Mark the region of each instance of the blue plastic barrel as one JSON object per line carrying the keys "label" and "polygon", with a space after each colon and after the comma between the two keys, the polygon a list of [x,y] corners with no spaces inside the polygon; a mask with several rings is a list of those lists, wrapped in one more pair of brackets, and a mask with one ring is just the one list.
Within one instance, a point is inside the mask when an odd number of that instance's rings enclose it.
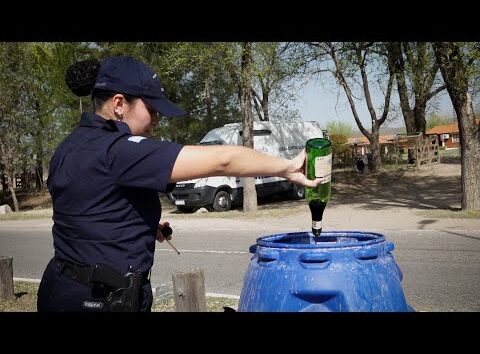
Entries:
{"label": "blue plastic barrel", "polygon": [[256,244],[250,247],[250,252],[254,253],[244,277],[243,286],[239,302],[238,311],[249,312],[296,312],[300,311],[317,312],[350,312],[393,311],[398,312],[413,311],[406,301],[401,284],[402,273],[392,254],[394,243],[385,240],[384,236],[378,233],[349,231],[323,232],[320,237],[314,237],[311,232],[301,232],[272,235],[258,238]]}

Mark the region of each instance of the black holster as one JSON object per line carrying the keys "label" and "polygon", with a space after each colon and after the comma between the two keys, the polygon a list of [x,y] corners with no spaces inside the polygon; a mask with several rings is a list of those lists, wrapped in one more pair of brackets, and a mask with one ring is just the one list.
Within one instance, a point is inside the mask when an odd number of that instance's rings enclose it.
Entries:
{"label": "black holster", "polygon": [[139,300],[140,294],[140,289],[143,284],[143,278],[142,274],[136,273],[127,273],[126,277],[128,280],[128,286],[125,288],[119,288],[111,293],[106,300],[106,304],[112,312],[138,312],[140,308]]}
{"label": "black holster", "polygon": [[104,264],[96,264],[92,266],[84,266],[76,264],[63,260],[57,258],[57,260],[62,267],[64,274],[75,280],[90,286],[96,283],[102,284],[112,290],[108,296],[102,301],[107,311],[118,312],[138,312],[140,308],[139,298],[142,285],[148,281],[149,272],[140,273],[130,272],[126,274],[122,274],[110,267]]}

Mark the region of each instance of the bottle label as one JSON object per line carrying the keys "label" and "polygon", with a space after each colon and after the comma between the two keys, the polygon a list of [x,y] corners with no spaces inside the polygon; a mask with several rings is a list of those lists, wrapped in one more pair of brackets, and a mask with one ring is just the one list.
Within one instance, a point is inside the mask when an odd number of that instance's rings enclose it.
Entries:
{"label": "bottle label", "polygon": [[322,229],[322,221],[312,221],[312,229]]}
{"label": "bottle label", "polygon": [[329,182],[330,182],[331,178],[332,164],[332,154],[330,154],[326,156],[320,156],[315,158],[315,177],[321,179],[320,183],[323,184]]}

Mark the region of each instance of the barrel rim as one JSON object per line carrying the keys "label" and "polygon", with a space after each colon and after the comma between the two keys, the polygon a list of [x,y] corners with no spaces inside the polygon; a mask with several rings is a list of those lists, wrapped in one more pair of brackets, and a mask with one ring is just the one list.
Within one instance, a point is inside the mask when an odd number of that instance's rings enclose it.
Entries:
{"label": "barrel rim", "polygon": [[354,235],[360,235],[365,236],[370,235],[376,238],[364,241],[357,240],[359,242],[351,243],[346,242],[338,243],[328,243],[328,242],[320,244],[293,244],[281,243],[267,240],[272,238],[275,240],[282,238],[288,235],[288,237],[303,237],[307,234],[311,234],[311,232],[305,231],[287,233],[283,233],[268,235],[257,238],[256,242],[258,246],[275,248],[298,249],[310,249],[333,248],[360,247],[380,243],[385,241],[384,235],[379,233],[362,231],[349,230],[347,231],[326,231],[322,232],[322,236],[331,236],[342,237],[340,236],[348,237]]}

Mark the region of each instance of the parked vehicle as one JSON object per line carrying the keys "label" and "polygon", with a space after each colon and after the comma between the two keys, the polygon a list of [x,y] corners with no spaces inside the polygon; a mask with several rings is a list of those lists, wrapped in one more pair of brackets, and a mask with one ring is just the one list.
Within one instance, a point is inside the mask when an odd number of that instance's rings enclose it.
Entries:
{"label": "parked vehicle", "polygon": [[[175,189],[169,195],[169,199],[176,205],[178,210],[184,212],[192,212],[201,206],[213,211],[227,211],[234,205],[241,205],[243,201],[243,178],[237,177],[216,176],[177,182]],[[254,122],[254,149],[278,157],[293,158],[303,149],[306,141],[312,138],[323,137],[326,132],[321,130],[319,122],[272,123],[268,122]],[[304,187],[288,182],[285,178],[275,177],[256,177],[256,190],[259,198],[281,193],[289,193],[293,199],[303,199],[305,195]],[[214,145],[218,144],[229,145],[242,145],[242,123],[231,123],[209,131],[201,141],[199,145]]]}

